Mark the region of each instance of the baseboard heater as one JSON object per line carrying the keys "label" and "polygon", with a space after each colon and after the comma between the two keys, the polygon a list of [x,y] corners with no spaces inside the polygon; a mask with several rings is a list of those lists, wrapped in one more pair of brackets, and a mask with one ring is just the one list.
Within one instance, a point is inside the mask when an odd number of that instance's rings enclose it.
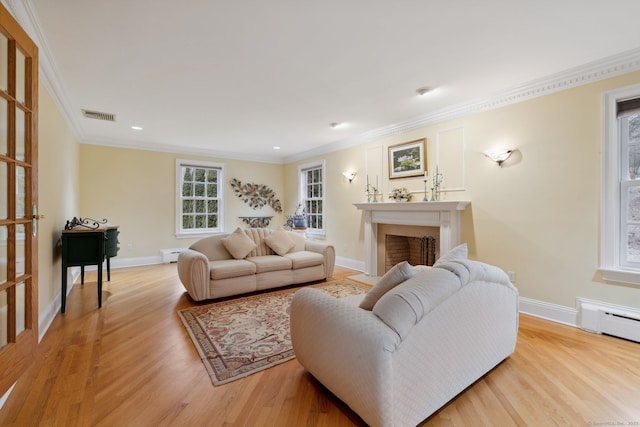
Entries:
{"label": "baseboard heater", "polygon": [[163,249],[159,252],[161,252],[162,263],[168,263],[177,262],[178,257],[181,252],[185,250],[185,248],[175,248],[171,249]]}
{"label": "baseboard heater", "polygon": [[577,299],[578,311],[578,324],[581,328],[594,333],[605,334],[634,341],[640,343],[640,310],[633,308],[615,305],[602,302],[579,298]]}

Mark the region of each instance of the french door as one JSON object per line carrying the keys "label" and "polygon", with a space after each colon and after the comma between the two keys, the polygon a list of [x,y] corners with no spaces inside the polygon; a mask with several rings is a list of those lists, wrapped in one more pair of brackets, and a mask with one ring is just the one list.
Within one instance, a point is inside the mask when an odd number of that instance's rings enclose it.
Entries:
{"label": "french door", "polygon": [[28,367],[34,357],[38,339],[37,263],[37,109],[38,85],[38,49],[4,7],[0,3],[0,397],[4,394]]}

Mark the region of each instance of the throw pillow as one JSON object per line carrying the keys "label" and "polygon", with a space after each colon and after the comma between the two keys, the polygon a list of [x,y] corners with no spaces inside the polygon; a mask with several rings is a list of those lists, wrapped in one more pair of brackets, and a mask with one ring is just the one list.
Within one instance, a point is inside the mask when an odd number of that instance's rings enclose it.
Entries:
{"label": "throw pillow", "polygon": [[244,232],[239,226],[234,232],[227,237],[221,239],[224,246],[231,255],[236,259],[243,259],[253,250],[258,246],[244,233]]}
{"label": "throw pillow", "polygon": [[463,243],[450,250],[449,252],[442,256],[435,262],[433,266],[436,267],[440,264],[445,262],[457,260],[466,260],[468,257],[468,248],[466,243]]}
{"label": "throw pillow", "polygon": [[295,242],[291,239],[286,231],[282,230],[276,230],[264,239],[264,240],[268,247],[272,249],[275,253],[281,256],[285,255],[295,246]]}
{"label": "throw pillow", "polygon": [[360,304],[359,307],[363,309],[371,311],[376,303],[383,295],[396,286],[410,278],[414,275],[415,271],[411,265],[406,261],[397,264],[388,271],[383,276],[373,288],[369,290]]}

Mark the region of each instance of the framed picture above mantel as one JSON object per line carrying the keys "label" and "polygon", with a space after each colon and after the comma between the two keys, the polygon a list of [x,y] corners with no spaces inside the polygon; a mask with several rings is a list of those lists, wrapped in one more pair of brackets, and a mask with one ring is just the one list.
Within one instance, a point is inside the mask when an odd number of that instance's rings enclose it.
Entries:
{"label": "framed picture above mantel", "polygon": [[388,150],[389,164],[389,178],[392,179],[413,177],[422,176],[426,170],[427,161],[426,150],[426,138],[405,143],[389,146]]}

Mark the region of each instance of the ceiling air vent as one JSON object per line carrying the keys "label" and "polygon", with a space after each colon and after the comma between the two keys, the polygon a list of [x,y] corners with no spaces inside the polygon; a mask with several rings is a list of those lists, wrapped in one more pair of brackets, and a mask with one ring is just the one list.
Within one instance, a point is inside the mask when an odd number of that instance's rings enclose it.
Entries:
{"label": "ceiling air vent", "polygon": [[86,118],[96,119],[101,120],[115,122],[115,114],[95,111],[87,110],[82,109],[83,116]]}

